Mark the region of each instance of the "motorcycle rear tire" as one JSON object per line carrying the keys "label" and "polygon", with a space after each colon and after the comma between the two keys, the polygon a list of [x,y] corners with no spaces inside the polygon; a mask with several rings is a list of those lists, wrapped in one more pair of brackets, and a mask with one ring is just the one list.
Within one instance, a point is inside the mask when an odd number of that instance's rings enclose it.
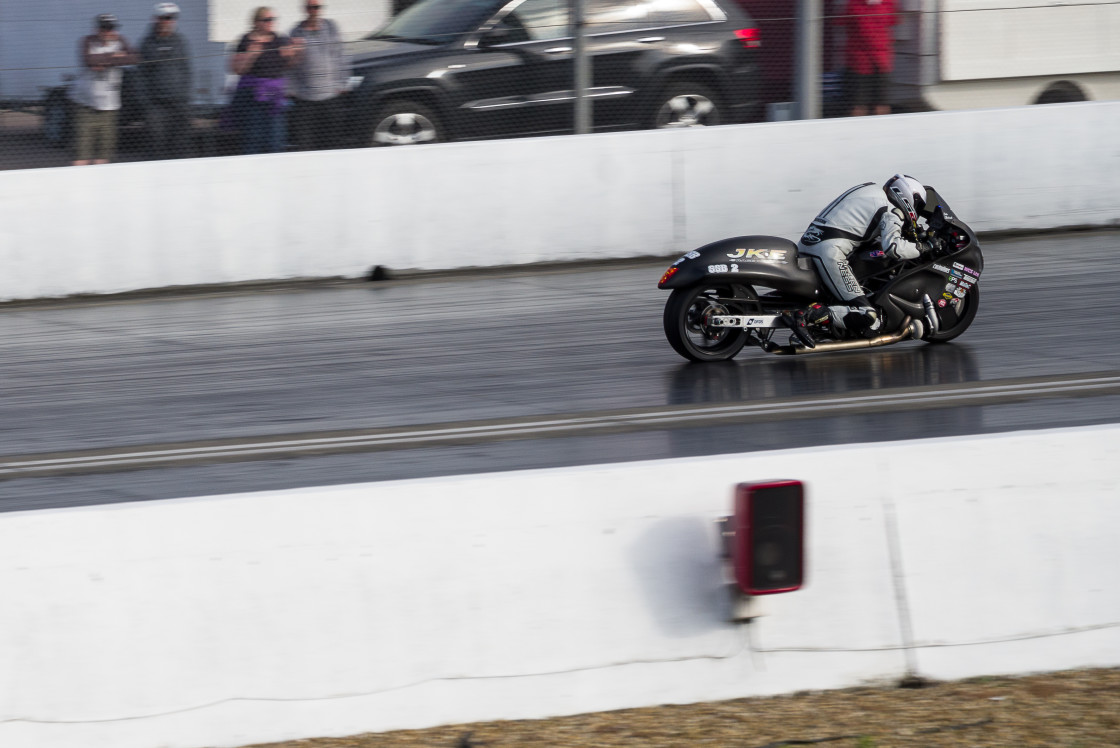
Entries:
{"label": "motorcycle rear tire", "polygon": [[951,341],[966,331],[973,321],[978,311],[980,297],[979,286],[974,286],[964,298],[965,310],[951,326],[940,329],[937,333],[926,338],[927,342],[934,343],[942,343]]}
{"label": "motorcycle rear tire", "polygon": [[[746,330],[731,328],[709,328],[703,322],[704,315],[713,313],[740,314],[756,312],[759,308],[757,293],[748,286],[725,283],[703,283],[690,287],[673,290],[664,309],[663,324],[666,337],[673,349],[684,358],[696,362],[727,361],[737,355],[749,339]],[[722,303],[713,301],[714,297],[735,298],[735,302]],[[701,297],[712,297],[706,301]]]}

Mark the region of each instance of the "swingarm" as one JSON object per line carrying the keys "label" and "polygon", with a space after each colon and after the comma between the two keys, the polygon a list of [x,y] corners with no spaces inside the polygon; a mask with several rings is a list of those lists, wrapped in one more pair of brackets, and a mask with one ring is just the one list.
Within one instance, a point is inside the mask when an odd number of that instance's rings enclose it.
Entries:
{"label": "swingarm", "polygon": [[786,328],[785,324],[781,320],[780,315],[762,315],[713,315],[707,318],[706,323],[709,327],[718,328],[759,329],[765,329]]}

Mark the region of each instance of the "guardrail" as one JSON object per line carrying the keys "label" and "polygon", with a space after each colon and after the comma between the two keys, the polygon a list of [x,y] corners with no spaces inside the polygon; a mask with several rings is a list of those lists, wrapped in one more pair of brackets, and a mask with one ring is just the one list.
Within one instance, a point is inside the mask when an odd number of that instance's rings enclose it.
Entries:
{"label": "guardrail", "polygon": [[374,267],[430,270],[674,254],[725,236],[758,233],[797,237],[818,209],[852,184],[908,172],[937,187],[977,231],[1116,225],[1120,219],[1116,182],[1115,122],[1120,120],[1120,102],[1095,102],[993,110],[933,113],[436,145],[399,149],[367,149],[0,172],[0,300],[111,293],[153,288],[316,277],[362,277]]}
{"label": "guardrail", "polygon": [[[0,587],[5,593],[0,642],[0,745],[48,748],[98,744],[124,748],[224,746],[482,720],[514,719],[845,686],[914,674],[936,679],[1120,664],[1120,597],[1116,591],[1119,466],[1113,454],[1120,427],[1094,427],[381,483],[254,494],[0,514]],[[736,482],[797,478],[807,484],[807,585],[771,599],[770,614],[747,625],[731,623],[715,519],[727,513]]]}

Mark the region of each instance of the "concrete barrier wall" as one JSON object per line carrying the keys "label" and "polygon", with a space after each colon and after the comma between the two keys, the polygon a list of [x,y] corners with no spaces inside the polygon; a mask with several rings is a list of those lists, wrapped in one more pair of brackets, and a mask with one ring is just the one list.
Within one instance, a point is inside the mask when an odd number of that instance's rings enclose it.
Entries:
{"label": "concrete barrier wall", "polygon": [[[489,719],[513,719],[854,685],[913,673],[938,678],[1120,664],[1120,596],[1116,590],[1119,466],[1113,454],[1120,426],[1058,430],[384,483],[0,515],[0,633],[0,746],[127,748],[222,746]],[[713,520],[730,509],[733,484],[779,477],[806,480],[808,497],[808,586],[770,599],[770,615],[746,627],[727,623],[724,581]]]}
{"label": "concrete barrier wall", "polygon": [[397,269],[438,269],[674,254],[725,236],[760,233],[796,238],[815,213],[849,185],[905,171],[936,186],[977,231],[1120,224],[1120,147],[1115,137],[1120,101],[1038,107],[924,114],[437,145],[402,149],[371,149],[3,172],[0,181],[0,300],[115,292],[158,287],[309,277],[360,276],[377,264]]}

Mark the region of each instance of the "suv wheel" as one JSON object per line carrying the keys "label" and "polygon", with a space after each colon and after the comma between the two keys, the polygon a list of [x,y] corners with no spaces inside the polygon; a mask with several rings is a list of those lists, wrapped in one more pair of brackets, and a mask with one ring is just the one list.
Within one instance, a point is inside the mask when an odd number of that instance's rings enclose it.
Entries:
{"label": "suv wheel", "polygon": [[653,121],[653,128],[674,128],[698,126],[712,126],[721,124],[722,120],[721,113],[714,92],[708,87],[700,83],[679,82],[668,85],[657,100]]}
{"label": "suv wheel", "polygon": [[437,142],[444,139],[442,128],[438,118],[432,109],[426,105],[410,100],[395,100],[379,109],[373,121],[370,139],[370,146],[390,146]]}

